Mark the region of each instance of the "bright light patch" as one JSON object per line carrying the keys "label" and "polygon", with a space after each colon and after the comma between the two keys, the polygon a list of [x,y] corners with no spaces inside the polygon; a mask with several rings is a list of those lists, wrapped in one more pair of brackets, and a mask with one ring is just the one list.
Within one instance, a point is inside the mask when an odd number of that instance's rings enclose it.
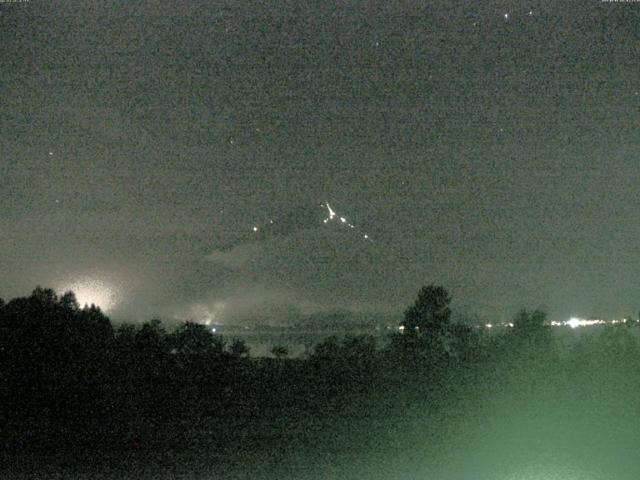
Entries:
{"label": "bright light patch", "polygon": [[563,323],[563,324],[572,328],[573,329],[580,327],[585,327],[589,326],[600,325],[608,323],[615,324],[619,323],[616,319],[609,322],[603,320],[595,319],[590,320],[577,318],[573,316],[571,319]]}
{"label": "bright light patch", "polygon": [[[215,302],[211,305],[201,303],[191,306],[190,319],[198,323],[208,326],[220,323],[219,317],[221,313],[226,307],[226,303],[219,301],[220,302]],[[213,327],[211,331],[215,332],[215,327]]]}
{"label": "bright light patch", "polygon": [[110,284],[102,280],[94,278],[85,278],[76,281],[65,287],[61,292],[73,291],[80,306],[80,307],[89,306],[93,304],[99,307],[104,311],[107,311],[115,306],[118,300],[116,289]]}
{"label": "bright light patch", "polygon": [[574,329],[580,326],[581,325],[581,321],[579,319],[575,318],[572,318],[566,322],[568,326],[569,326]]}

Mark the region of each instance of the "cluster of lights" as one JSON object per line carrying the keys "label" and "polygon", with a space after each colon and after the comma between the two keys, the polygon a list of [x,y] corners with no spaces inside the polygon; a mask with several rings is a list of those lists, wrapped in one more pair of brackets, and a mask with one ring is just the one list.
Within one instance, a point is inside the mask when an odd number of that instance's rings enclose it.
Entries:
{"label": "cluster of lights", "polygon": [[488,323],[484,324],[484,327],[490,329],[494,328],[495,327],[506,328],[510,328],[514,327],[514,324],[512,322],[508,322],[506,323],[502,323],[498,324]]}
{"label": "cluster of lights", "polygon": [[[503,17],[505,20],[509,20],[511,16],[509,12],[505,12],[503,15]],[[532,16],[534,15],[534,11],[533,10],[529,10],[527,14],[528,16]]]}
{"label": "cluster of lights", "polygon": [[[254,225],[252,228],[252,231],[256,233],[259,231],[259,227]],[[272,225],[274,224],[274,222],[273,220],[269,220],[269,224]]]}
{"label": "cluster of lights", "polygon": [[[546,324],[552,327],[569,327],[573,329],[581,327],[585,327],[601,325],[610,325],[629,324],[640,323],[640,320],[627,319],[627,318],[618,320],[618,319],[609,320],[595,319],[582,319],[573,317],[565,321],[551,321]],[[476,328],[484,328],[488,329],[499,328],[514,328],[514,322],[506,322],[504,323],[486,323],[482,325],[477,325]],[[398,329],[401,333],[405,331],[405,326],[399,326]]]}
{"label": "cluster of lights", "polygon": [[[323,219],[323,224],[327,224],[334,221],[338,222],[343,225],[351,229],[358,230],[353,224],[348,221],[346,217],[338,215],[331,207],[328,202],[322,204],[323,208],[326,208],[328,212],[328,216]],[[251,229],[256,235],[262,228],[254,224]],[[371,239],[369,235],[365,233],[362,233],[362,237],[366,240],[371,241]],[[275,220],[269,220],[269,225],[273,225]]]}
{"label": "cluster of lights", "polygon": [[[355,229],[355,226],[347,221],[346,217],[338,216],[336,213],[331,207],[327,201],[324,205],[328,211],[328,216],[323,221],[324,224],[327,224],[332,221],[338,221],[351,229]],[[362,237],[366,240],[370,240],[369,234],[364,233]]]}
{"label": "cluster of lights", "polygon": [[640,320],[634,320],[625,318],[620,320],[616,319],[607,321],[608,320],[596,319],[582,319],[575,317],[573,317],[567,321],[561,322],[555,322],[553,321],[549,324],[552,326],[568,326],[574,329],[579,327],[583,327],[599,325],[614,325],[632,323],[638,323]]}

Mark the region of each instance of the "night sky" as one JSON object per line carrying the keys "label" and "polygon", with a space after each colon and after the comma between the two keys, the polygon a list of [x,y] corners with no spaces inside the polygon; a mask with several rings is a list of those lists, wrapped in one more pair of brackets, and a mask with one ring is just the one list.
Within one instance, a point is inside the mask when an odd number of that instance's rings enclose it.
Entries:
{"label": "night sky", "polygon": [[[75,288],[81,301],[97,301],[114,318],[146,320],[152,315],[216,319],[287,317],[322,310],[402,312],[425,283],[444,284],[454,296],[454,310],[488,319],[509,319],[519,307],[544,307],[552,318],[635,315],[640,308],[640,202],[640,3],[481,1],[441,2],[395,1],[376,2],[112,1],[34,1],[0,4],[0,297],[27,295],[38,283],[60,291]],[[312,222],[307,213],[325,202],[358,228]],[[283,220],[287,226],[274,236],[244,241],[253,227]]]}

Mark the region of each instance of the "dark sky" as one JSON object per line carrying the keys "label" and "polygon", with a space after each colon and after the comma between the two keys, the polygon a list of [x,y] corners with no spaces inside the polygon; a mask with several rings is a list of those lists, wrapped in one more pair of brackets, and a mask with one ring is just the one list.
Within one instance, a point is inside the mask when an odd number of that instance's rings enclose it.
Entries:
{"label": "dark sky", "polygon": [[[508,319],[518,307],[546,307],[552,318],[595,315],[609,318],[639,311],[640,207],[637,191],[640,184],[640,3],[481,1],[443,2],[409,1],[361,2],[303,1],[262,2],[226,1],[33,1],[0,5],[0,297],[27,294],[36,284],[81,290],[80,299],[97,299],[114,317],[147,319],[152,314],[186,316],[269,316],[336,308],[401,312],[424,283],[442,283],[452,292],[457,310]],[[304,219],[287,234],[221,251],[256,225],[326,202],[376,240],[368,243],[345,230],[311,225]]]}

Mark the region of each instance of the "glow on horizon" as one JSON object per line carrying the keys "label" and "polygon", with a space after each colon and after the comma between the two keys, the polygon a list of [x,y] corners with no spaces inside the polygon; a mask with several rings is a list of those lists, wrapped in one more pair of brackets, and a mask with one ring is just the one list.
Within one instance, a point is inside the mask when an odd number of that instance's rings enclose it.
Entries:
{"label": "glow on horizon", "polygon": [[[571,317],[569,320],[561,321],[551,321],[545,322],[545,326],[556,327],[569,327],[572,329],[602,325],[615,325],[636,324],[640,323],[640,319],[636,320],[628,318],[607,320],[599,319],[583,319],[575,317]],[[503,328],[514,328],[514,322],[504,322],[502,323],[486,323],[475,325],[474,328],[484,328],[488,329]],[[397,328],[401,332],[405,331],[404,325]]]}
{"label": "glow on horizon", "polygon": [[[221,313],[226,307],[226,303],[222,301],[213,302],[213,305],[209,305],[202,303],[191,306],[191,316],[195,322],[209,326],[221,323],[220,318]],[[212,332],[216,332],[216,328],[212,328]]]}
{"label": "glow on horizon", "polygon": [[105,312],[116,306],[118,302],[118,293],[113,285],[103,280],[91,277],[86,277],[74,281],[64,287],[61,291],[64,292],[72,291],[75,295],[78,302],[81,308],[85,306],[95,305]]}
{"label": "glow on horizon", "polygon": [[596,325],[602,323],[602,321],[600,320],[587,320],[581,319],[574,317],[571,318],[571,319],[564,323],[573,329],[580,327],[587,326]]}
{"label": "glow on horizon", "polygon": [[[576,317],[572,317],[568,320],[562,321],[550,321],[545,323],[545,325],[553,327],[569,327],[573,329],[600,325],[614,325],[632,323],[639,323],[640,320],[626,319],[614,319],[610,320],[596,319],[583,319]],[[503,328],[514,328],[514,322],[508,322],[506,323],[486,323],[482,325],[486,328],[502,327]]]}

